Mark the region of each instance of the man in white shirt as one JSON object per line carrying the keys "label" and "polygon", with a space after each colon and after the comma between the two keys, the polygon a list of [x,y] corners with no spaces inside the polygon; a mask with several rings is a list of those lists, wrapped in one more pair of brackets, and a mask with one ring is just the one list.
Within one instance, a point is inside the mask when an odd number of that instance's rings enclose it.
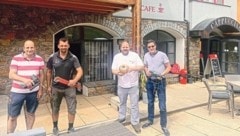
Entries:
{"label": "man in white shirt", "polygon": [[128,42],[125,39],[120,45],[120,50],[121,52],[115,55],[113,60],[112,67],[112,72],[113,74],[118,76],[118,91],[117,89],[119,99],[120,99],[119,111],[119,115],[118,119],[120,123],[124,122],[126,118],[126,108],[128,95],[130,96],[131,106],[131,123],[136,133],[140,133],[141,132],[140,125],[139,108],[138,104],[139,96],[139,72],[143,70],[144,68],[143,62],[137,53],[130,51],[130,47]]}

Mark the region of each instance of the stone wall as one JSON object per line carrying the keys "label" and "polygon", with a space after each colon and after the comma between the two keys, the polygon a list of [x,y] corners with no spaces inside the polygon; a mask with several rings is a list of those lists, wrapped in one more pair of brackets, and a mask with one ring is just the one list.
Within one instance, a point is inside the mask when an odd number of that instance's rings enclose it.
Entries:
{"label": "stone wall", "polygon": [[121,38],[131,37],[131,19],[127,18],[115,18],[110,16],[106,16],[89,14],[65,10],[57,10],[42,8],[29,7],[19,6],[5,5],[1,5],[0,20],[0,31],[3,33],[0,33],[0,89],[4,94],[9,90],[10,84],[8,79],[9,67],[10,62],[12,57],[22,51],[23,44],[25,40],[30,39],[34,41],[37,48],[37,54],[43,57],[46,63],[48,57],[53,51],[53,38],[54,34],[67,27],[71,25],[83,23],[95,23],[101,25],[118,34]]}
{"label": "stone wall", "polygon": [[200,71],[199,64],[200,58],[201,44],[200,39],[196,38],[197,39],[190,39],[189,42],[189,70],[190,68],[189,74],[198,75]]}
{"label": "stone wall", "polygon": [[[10,87],[10,80],[8,79],[9,67],[10,62],[12,57],[22,51],[23,44],[25,40],[30,39],[34,41],[36,45],[37,49],[37,54],[43,57],[46,63],[49,56],[53,51],[53,44],[54,34],[72,25],[87,23],[88,24],[94,24],[102,27],[117,34],[118,38],[122,39],[126,38],[131,42],[132,30],[132,22],[131,18],[120,18],[95,14],[90,14],[73,11],[63,10],[58,10],[43,8],[30,7],[7,5],[1,5],[0,20],[0,53],[0,93],[7,93]],[[142,37],[148,33],[154,30],[158,30],[161,28],[167,29],[171,29],[181,34],[183,38],[186,38],[186,24],[183,22],[173,22],[157,20],[142,20]],[[193,40],[193,44],[190,45],[191,60],[190,64],[195,68],[199,66],[193,66],[198,63],[196,59],[197,58],[194,52],[198,52],[195,46],[195,42]]]}

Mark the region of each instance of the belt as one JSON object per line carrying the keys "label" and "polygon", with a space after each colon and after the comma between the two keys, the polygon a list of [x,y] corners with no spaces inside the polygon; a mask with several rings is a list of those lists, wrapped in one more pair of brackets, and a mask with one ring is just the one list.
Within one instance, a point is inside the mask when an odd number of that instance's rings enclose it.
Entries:
{"label": "belt", "polygon": [[148,80],[156,82],[159,82],[165,79],[165,77],[160,77],[155,79],[149,78],[148,79]]}

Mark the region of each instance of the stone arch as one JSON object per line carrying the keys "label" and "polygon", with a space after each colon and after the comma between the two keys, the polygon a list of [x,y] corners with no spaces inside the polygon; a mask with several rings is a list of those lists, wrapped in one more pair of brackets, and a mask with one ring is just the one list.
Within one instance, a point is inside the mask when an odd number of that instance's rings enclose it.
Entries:
{"label": "stone arch", "polygon": [[66,19],[56,23],[57,22],[52,22],[52,26],[48,26],[48,28],[52,34],[54,34],[60,31],[69,27],[80,25],[83,25],[92,26],[108,32],[112,35],[113,35],[114,38],[119,39],[126,37],[125,34],[126,34],[125,30],[120,27],[116,21],[114,17],[110,17],[97,15],[78,15],[74,16],[71,16],[67,18]]}
{"label": "stone arch", "polygon": [[185,38],[187,37],[186,28],[184,28],[182,24],[174,22],[162,22],[160,21],[152,24],[148,24],[148,25],[143,27],[144,29],[142,31],[142,37],[143,37],[149,33],[155,30],[161,30],[169,32],[170,34],[177,38]]}

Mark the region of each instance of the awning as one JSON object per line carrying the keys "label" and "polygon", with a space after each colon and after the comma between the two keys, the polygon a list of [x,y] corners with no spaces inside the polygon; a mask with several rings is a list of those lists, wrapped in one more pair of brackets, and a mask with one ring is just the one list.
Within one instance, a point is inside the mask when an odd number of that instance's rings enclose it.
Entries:
{"label": "awning", "polygon": [[87,13],[87,12],[91,13],[104,14],[108,14],[121,10],[125,9],[129,6],[135,5],[135,0],[0,0],[0,4],[7,4],[16,5],[27,6],[38,7],[47,8],[58,9],[71,10],[83,12]]}
{"label": "awning", "polygon": [[191,30],[190,31],[190,37],[210,38],[212,32],[213,33],[220,35],[218,36],[223,36],[225,32],[226,33],[233,33],[240,32],[240,24],[235,20],[231,18],[227,17],[219,17],[221,18],[213,19],[207,19],[203,21],[198,24]]}

